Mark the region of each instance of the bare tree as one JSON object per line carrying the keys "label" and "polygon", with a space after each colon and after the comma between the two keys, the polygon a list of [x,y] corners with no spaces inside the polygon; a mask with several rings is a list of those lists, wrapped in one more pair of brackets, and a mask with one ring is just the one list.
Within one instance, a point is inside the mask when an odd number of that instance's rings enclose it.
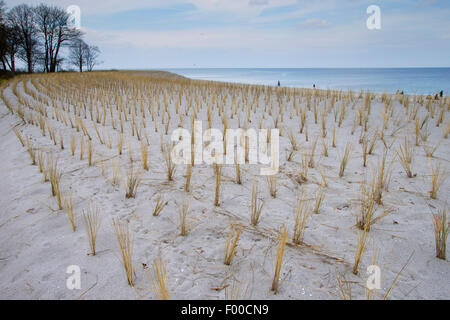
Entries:
{"label": "bare tree", "polygon": [[14,76],[16,69],[15,58],[19,50],[20,34],[18,28],[6,25],[2,27],[6,33],[4,52],[2,50],[2,62],[5,68],[7,66]]}
{"label": "bare tree", "polygon": [[63,45],[68,44],[72,41],[81,38],[82,32],[69,26],[69,15],[62,9],[55,6],[49,6],[41,3],[36,9],[36,22],[39,32],[43,38],[44,56],[43,58],[46,72],[55,72],[59,61],[58,56]]}
{"label": "bare tree", "polygon": [[92,71],[95,66],[101,63],[98,59],[98,58],[100,54],[100,49],[96,46],[94,46],[88,45],[87,48],[85,55],[86,60],[86,64],[88,71]]}
{"label": "bare tree", "polygon": [[4,0],[0,1],[0,58],[3,66],[3,70],[7,71],[6,70],[6,65],[7,45],[7,40],[8,34],[6,25],[4,19],[5,9],[5,5]]}
{"label": "bare tree", "polygon": [[78,39],[74,41],[73,41],[70,47],[69,58],[69,63],[74,66],[78,68],[79,72],[83,72],[83,69],[85,65],[86,61],[85,53],[86,53],[88,46],[82,39]]}
{"label": "bare tree", "polygon": [[70,64],[78,68],[79,72],[83,72],[85,66],[88,71],[92,71],[94,67],[100,63],[98,59],[100,52],[99,48],[96,46],[91,46],[87,44],[81,39],[76,39],[78,40],[73,41],[70,49],[69,60]]}
{"label": "bare tree", "polygon": [[9,11],[7,16],[8,24],[13,28],[17,28],[19,40],[18,45],[18,58],[22,60],[27,64],[28,73],[32,73],[39,56],[39,51],[37,35],[38,34],[35,22],[35,14],[33,8],[25,4],[21,4],[13,8]]}
{"label": "bare tree", "polygon": [[13,76],[15,73],[15,57],[18,51],[18,46],[20,41],[19,32],[18,28],[10,25],[6,19],[5,12],[6,10],[4,1],[0,1],[0,58],[4,72],[8,69],[12,72]]}

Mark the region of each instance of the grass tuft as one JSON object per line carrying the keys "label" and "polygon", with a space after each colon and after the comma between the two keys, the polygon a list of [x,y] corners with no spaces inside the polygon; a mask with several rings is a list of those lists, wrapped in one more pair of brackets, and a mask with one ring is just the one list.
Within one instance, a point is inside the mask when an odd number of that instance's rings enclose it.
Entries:
{"label": "grass tuft", "polygon": [[96,255],[96,242],[98,231],[100,227],[100,223],[99,210],[97,209],[93,209],[91,204],[85,213],[84,209],[83,212],[83,219],[88,237],[90,249],[91,250],[90,254],[94,256]]}
{"label": "grass tuft", "polygon": [[433,222],[435,237],[436,253],[436,257],[440,259],[446,260],[446,244],[449,232],[447,221],[446,212],[446,207],[441,212],[436,214],[432,214],[433,218]]}
{"label": "grass tuft", "polygon": [[236,254],[237,243],[238,243],[240,235],[242,231],[242,225],[234,226],[232,224],[229,236],[226,243],[225,251],[224,264],[227,265],[231,265]]}
{"label": "grass tuft", "polygon": [[162,259],[160,255],[159,257],[153,260],[153,264],[152,269],[153,276],[149,276],[147,272],[147,275],[151,281],[152,287],[155,294],[159,300],[170,300],[170,291],[168,286],[167,269],[167,264]]}
{"label": "grass tuft", "polygon": [[271,292],[272,290],[276,295],[279,291],[279,280],[282,264],[287,238],[288,232],[287,234],[287,229],[283,226],[280,231],[278,237],[278,243],[276,257],[275,266],[275,270],[271,288]]}
{"label": "grass tuft", "polygon": [[122,222],[117,218],[113,220],[114,230],[118,241],[121,255],[122,259],[122,263],[124,267],[127,279],[129,285],[133,287],[134,285],[134,274],[132,258],[133,250],[133,241],[131,238],[129,230],[129,226],[128,222]]}
{"label": "grass tuft", "polygon": [[155,207],[153,211],[153,216],[159,216],[164,207],[168,204],[168,202],[163,200],[162,195],[158,195],[158,198],[157,196]]}
{"label": "grass tuft", "polygon": [[431,199],[437,199],[437,195],[440,188],[444,182],[445,180],[446,170],[445,168],[441,168],[441,164],[440,160],[434,168],[431,158],[430,160],[431,180],[431,186],[430,195]]}
{"label": "grass tuft", "polygon": [[344,176],[344,172],[348,163],[352,150],[352,145],[349,141],[346,145],[343,156],[342,157],[340,166],[339,177],[343,177]]}
{"label": "grass tuft", "polygon": [[258,187],[256,179],[253,183],[252,191],[251,212],[251,223],[254,227],[258,224],[262,211],[264,204],[264,202],[258,201],[257,194],[258,196]]}

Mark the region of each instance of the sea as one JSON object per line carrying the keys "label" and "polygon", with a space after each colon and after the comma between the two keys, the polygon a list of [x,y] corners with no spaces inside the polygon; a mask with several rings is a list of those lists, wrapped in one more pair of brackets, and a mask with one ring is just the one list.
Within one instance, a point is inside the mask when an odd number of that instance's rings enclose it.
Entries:
{"label": "sea", "polygon": [[304,88],[311,88],[315,86],[322,89],[350,89],[354,91],[367,91],[381,93],[394,93],[398,90],[408,94],[436,94],[442,90],[446,96],[450,93],[450,68],[172,68],[163,70],[179,74],[192,79],[209,80],[227,82],[276,86],[280,80],[280,86]]}

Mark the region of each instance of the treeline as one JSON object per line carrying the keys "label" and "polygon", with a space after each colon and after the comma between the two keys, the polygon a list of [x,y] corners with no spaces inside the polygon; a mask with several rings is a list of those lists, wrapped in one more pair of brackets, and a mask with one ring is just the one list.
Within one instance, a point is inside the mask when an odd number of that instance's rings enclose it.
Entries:
{"label": "treeline", "polygon": [[[27,73],[32,73],[36,71],[50,73],[62,70],[63,63],[67,63],[82,72],[86,69],[90,72],[98,62],[100,51],[96,46],[88,45],[83,39],[84,35],[82,31],[70,25],[70,16],[64,9],[54,6],[43,4],[36,6],[30,6],[25,4],[19,5],[7,10],[5,3],[1,0],[0,5],[0,58],[3,71],[9,71],[14,75],[16,71],[16,61],[21,61],[25,64]],[[69,49],[68,54],[64,57],[61,51],[65,46]]]}

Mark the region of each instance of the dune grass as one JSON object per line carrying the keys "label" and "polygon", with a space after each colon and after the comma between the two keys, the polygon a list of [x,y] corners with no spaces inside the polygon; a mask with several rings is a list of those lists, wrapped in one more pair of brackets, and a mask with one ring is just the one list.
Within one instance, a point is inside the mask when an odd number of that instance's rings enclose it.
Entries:
{"label": "dune grass", "polygon": [[127,280],[129,285],[133,287],[134,285],[134,280],[133,255],[133,240],[130,234],[128,221],[124,223],[117,218],[113,220],[114,229],[116,236],[119,245],[122,262],[126,275]]}
{"label": "dune grass", "polygon": [[250,220],[252,225],[255,226],[257,225],[260,219],[261,214],[264,206],[264,202],[259,200],[258,197],[258,184],[256,180],[254,180],[252,188],[251,210],[251,218]]}
{"label": "dune grass", "polygon": [[168,282],[167,263],[161,258],[163,257],[159,256],[153,260],[152,271],[152,276],[147,273],[147,277],[151,280],[152,288],[158,300],[170,300],[171,295]]}
{"label": "dune grass", "polygon": [[86,211],[83,210],[83,215],[82,215],[85,227],[89,242],[89,246],[91,251],[90,254],[95,257],[96,253],[96,241],[101,222],[100,219],[99,211],[96,207],[94,210],[91,203]]}
{"label": "dune grass", "polygon": [[231,265],[233,261],[236,254],[236,250],[237,246],[242,230],[242,226],[240,225],[235,226],[231,225],[230,229],[230,233],[227,239],[225,250],[224,264],[227,265]]}
{"label": "dune grass", "polygon": [[288,232],[287,234],[287,229],[283,226],[279,232],[278,239],[278,244],[276,254],[275,268],[274,275],[272,283],[271,289],[276,295],[279,291],[280,279],[279,280],[282,264],[287,238]]}
{"label": "dune grass", "polygon": [[438,213],[432,213],[435,238],[436,257],[443,260],[446,260],[446,245],[449,232],[449,227],[447,223],[446,208],[444,208]]}

